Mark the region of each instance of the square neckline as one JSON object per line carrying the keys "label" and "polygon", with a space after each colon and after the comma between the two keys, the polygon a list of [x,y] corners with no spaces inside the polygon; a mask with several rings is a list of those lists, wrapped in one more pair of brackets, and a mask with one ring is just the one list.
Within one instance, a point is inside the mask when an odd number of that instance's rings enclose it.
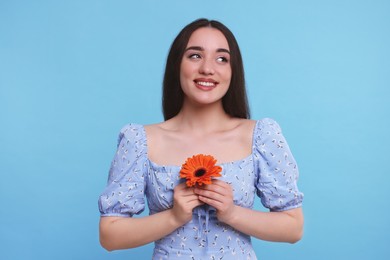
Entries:
{"label": "square neckline", "polygon": [[[237,164],[248,160],[253,157],[254,154],[255,138],[260,120],[256,120],[252,131],[252,132],[251,153],[243,158],[226,162],[215,164],[222,167],[228,165]],[[145,125],[141,125],[142,133],[145,143],[145,153],[146,159],[150,165],[154,166],[154,168],[166,168],[175,169],[183,167],[181,165],[167,164],[160,164],[155,162],[150,159],[148,151],[149,151],[148,146],[146,130],[144,126]]]}

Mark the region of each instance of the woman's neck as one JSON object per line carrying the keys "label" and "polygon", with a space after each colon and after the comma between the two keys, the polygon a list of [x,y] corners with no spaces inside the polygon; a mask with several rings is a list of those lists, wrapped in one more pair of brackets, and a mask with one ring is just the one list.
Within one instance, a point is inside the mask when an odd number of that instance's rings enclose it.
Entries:
{"label": "woman's neck", "polygon": [[228,127],[227,123],[231,122],[232,117],[225,112],[222,106],[222,102],[219,102],[205,106],[198,106],[191,105],[184,103],[182,108],[178,115],[173,118],[176,128],[184,131],[188,131],[201,134],[223,130]]}

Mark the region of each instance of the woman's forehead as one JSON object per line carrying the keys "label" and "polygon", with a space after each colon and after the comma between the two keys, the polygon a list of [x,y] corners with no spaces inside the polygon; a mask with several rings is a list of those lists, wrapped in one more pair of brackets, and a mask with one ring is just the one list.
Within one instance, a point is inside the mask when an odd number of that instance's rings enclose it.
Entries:
{"label": "woman's forehead", "polygon": [[224,49],[229,50],[229,46],[226,38],[222,32],[217,29],[209,27],[203,27],[194,31],[190,37],[188,42],[187,44],[187,48],[192,47],[200,47],[205,50],[211,50]]}

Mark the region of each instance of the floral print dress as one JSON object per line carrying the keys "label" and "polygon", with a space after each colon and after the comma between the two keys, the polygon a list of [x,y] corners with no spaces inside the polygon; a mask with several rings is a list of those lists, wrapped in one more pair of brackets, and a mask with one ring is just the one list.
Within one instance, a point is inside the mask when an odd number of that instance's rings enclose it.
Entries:
{"label": "floral print dress", "polygon": [[[102,216],[110,216],[131,217],[144,211],[146,201],[151,215],[173,207],[173,190],[176,185],[184,180],[179,177],[180,166],[169,166],[159,165],[149,160],[146,135],[144,126],[136,124],[129,124],[122,129],[119,136],[117,151],[111,165],[107,186],[99,199],[99,209]],[[253,133],[252,153],[247,157],[240,160],[219,164],[222,168],[220,179],[232,185],[235,205],[252,209],[256,193],[260,198],[263,205],[273,211],[284,211],[302,206],[303,194],[297,189],[298,168],[279,126],[274,120],[267,118],[257,121]],[[249,236],[219,221],[216,216],[216,211],[212,206],[204,205],[194,209],[192,220],[175,231],[155,242],[153,259],[222,259],[226,260],[257,259]]]}

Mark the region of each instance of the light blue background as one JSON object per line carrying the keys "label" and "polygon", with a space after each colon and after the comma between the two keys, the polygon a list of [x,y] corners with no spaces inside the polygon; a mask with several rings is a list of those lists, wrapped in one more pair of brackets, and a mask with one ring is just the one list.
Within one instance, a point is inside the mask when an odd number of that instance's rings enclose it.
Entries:
{"label": "light blue background", "polygon": [[294,245],[253,240],[259,259],[387,259],[390,255],[390,174],[389,159],[390,91],[390,2],[385,0],[263,1],[22,1],[1,0],[0,5],[0,216],[0,245],[1,259],[150,259],[152,244],[132,250],[108,253],[101,248],[98,241],[98,196],[105,186],[109,165],[115,150],[117,134],[121,127],[128,122],[147,124],[163,120],[160,110],[161,83],[166,56],[172,40],[183,26],[200,16],[223,21],[235,34],[242,50],[253,119],[272,117],[279,122],[300,167],[300,189],[304,192],[305,234],[302,240]]}

